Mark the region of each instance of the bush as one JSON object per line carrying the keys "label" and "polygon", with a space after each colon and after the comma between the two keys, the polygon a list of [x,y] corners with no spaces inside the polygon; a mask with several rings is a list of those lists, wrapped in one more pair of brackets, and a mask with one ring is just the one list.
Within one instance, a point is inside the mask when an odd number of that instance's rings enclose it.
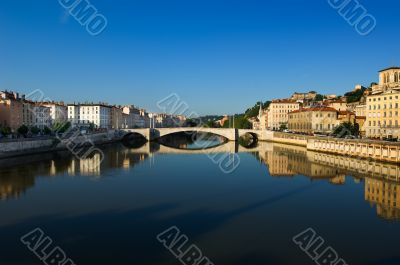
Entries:
{"label": "bush", "polygon": [[21,135],[26,136],[29,131],[29,128],[25,125],[20,126],[17,130],[17,132]]}
{"label": "bush", "polygon": [[45,128],[44,126],[43,133],[46,135],[50,135],[52,132],[52,130],[46,126]]}
{"label": "bush", "polygon": [[10,135],[11,133],[11,128],[9,127],[5,127],[1,126],[0,129],[0,133],[4,136]]}
{"label": "bush", "polygon": [[38,127],[35,126],[30,128],[30,132],[34,135],[35,135],[39,134],[40,130]]}

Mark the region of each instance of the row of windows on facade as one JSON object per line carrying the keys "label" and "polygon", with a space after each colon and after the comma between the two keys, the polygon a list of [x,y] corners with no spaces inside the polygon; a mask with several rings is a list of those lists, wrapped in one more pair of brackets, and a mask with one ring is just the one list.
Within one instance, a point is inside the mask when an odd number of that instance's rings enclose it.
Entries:
{"label": "row of windows on facade", "polygon": [[[398,111],[395,111],[394,114],[394,116],[392,111],[388,112],[384,111],[386,112],[383,112],[383,116],[384,118],[389,117],[398,117]],[[381,117],[381,113],[369,113],[368,116],[370,118],[379,118]]]}
{"label": "row of windows on facade", "polygon": [[392,131],[388,131],[388,132],[386,130],[382,129],[383,130],[379,129],[369,129],[369,134],[372,135],[381,135],[379,134],[383,133],[381,134],[392,133]]}
{"label": "row of windows on facade", "polygon": [[394,185],[391,189],[390,186],[388,190],[380,190],[380,188],[376,187],[369,187],[367,188],[368,192],[375,194],[376,193],[377,195],[381,194],[382,196],[386,196],[396,198],[397,196],[397,190],[395,186]]}
{"label": "row of windows on facade", "polygon": [[[390,83],[390,74],[388,73],[387,72],[384,76],[384,83]],[[396,72],[394,75],[394,82],[399,82],[400,80],[400,73]]]}
{"label": "row of windows on facade", "polygon": [[[313,126],[309,123],[309,124],[292,124],[289,126],[293,128],[291,129],[311,129],[312,127]],[[325,129],[325,126],[322,124],[316,124],[315,127],[316,130],[321,130]],[[335,128],[335,124],[328,124],[326,127],[328,130],[333,129]]]}
{"label": "row of windows on facade", "polygon": [[[329,114],[325,115],[325,117],[332,118],[330,117],[335,118],[336,116],[335,114],[327,113]],[[320,114],[316,113],[315,116],[317,118],[323,118],[324,116],[321,112]],[[312,114],[310,112],[308,115],[307,113],[305,117],[308,118],[312,118]],[[291,117],[298,118],[300,118],[303,117],[295,114]]]}
{"label": "row of windows on facade", "polygon": [[383,126],[391,126],[396,125],[394,126],[398,127],[398,120],[394,121],[394,123],[393,125],[393,121],[389,120],[391,121],[386,122],[388,121],[382,121],[384,122],[378,121],[369,121],[369,126],[381,126],[383,123]]}
{"label": "row of windows on facade", "polygon": [[280,104],[278,105],[274,105],[276,104],[272,105],[273,110],[274,109],[277,109],[290,108],[294,109],[299,108],[298,102],[297,104],[292,103],[294,104],[284,105]]}
{"label": "row of windows on facade", "polygon": [[[391,104],[388,104],[390,105],[384,104],[382,105],[382,109],[393,109],[393,105],[395,109],[396,107],[396,109],[399,108],[399,104],[397,103],[393,104],[395,105]],[[377,110],[381,109],[381,105],[379,104],[375,105],[369,105],[369,110],[375,109],[373,110],[379,109]],[[390,107],[387,107],[388,106]]]}
{"label": "row of windows on facade", "polygon": [[[377,97],[379,98],[369,98],[369,102],[375,101],[373,102],[380,101],[381,101],[381,97]],[[388,99],[389,98],[389,100],[391,100],[393,99],[393,96],[389,96],[391,97],[386,97],[385,96],[383,100],[388,100]],[[395,99],[399,99],[399,96],[395,96]]]}

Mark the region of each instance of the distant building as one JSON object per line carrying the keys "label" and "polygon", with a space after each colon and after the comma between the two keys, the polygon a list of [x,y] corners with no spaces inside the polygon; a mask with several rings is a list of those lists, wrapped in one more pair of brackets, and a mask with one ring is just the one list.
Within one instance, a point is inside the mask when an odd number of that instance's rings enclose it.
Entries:
{"label": "distant building", "polygon": [[338,117],[339,112],[335,109],[330,107],[323,106],[319,107],[311,108],[306,108],[293,111],[288,114],[289,118],[288,124],[288,128],[290,131],[311,134],[318,133],[327,134],[332,133],[335,127],[340,123],[340,119]]}
{"label": "distant building", "polygon": [[105,104],[101,103],[98,104],[94,103],[86,103],[82,104],[68,104],[68,119],[74,127],[89,127],[92,123],[96,128],[103,129],[111,129],[111,107]]}
{"label": "distant building", "polygon": [[65,103],[61,102],[45,102],[40,104],[43,105],[41,106],[47,107],[50,109],[50,113],[51,121],[52,124],[59,123],[66,123],[64,122],[68,121],[68,107],[63,104]]}
{"label": "distant building", "polygon": [[313,91],[311,91],[307,93],[300,93],[296,92],[292,95],[290,99],[294,101],[310,101],[315,100],[317,96],[317,92]]}
{"label": "distant building", "polygon": [[116,106],[112,106],[111,109],[111,115],[110,119],[111,125],[111,129],[117,130],[118,129],[122,129],[124,126],[124,121],[122,115],[123,113],[121,108]]}
{"label": "distant building", "polygon": [[400,138],[399,116],[400,108],[400,67],[390,67],[379,72],[379,84],[372,87],[372,90],[367,97],[366,108],[366,136],[370,138]]}
{"label": "distant building", "polygon": [[287,126],[288,122],[288,113],[299,109],[301,105],[297,102],[292,100],[273,100],[268,109],[268,119],[267,117],[268,124],[268,128],[272,130],[278,130],[283,126]]}
{"label": "distant building", "polygon": [[338,111],[344,111],[348,110],[347,104],[346,100],[340,99],[336,100],[328,100],[324,101],[324,105],[328,107],[330,107],[336,109]]}
{"label": "distant building", "polygon": [[10,127],[14,133],[19,127],[23,125],[23,97],[20,97],[18,93],[10,92],[6,91],[4,92],[0,92],[0,125],[6,127]]}

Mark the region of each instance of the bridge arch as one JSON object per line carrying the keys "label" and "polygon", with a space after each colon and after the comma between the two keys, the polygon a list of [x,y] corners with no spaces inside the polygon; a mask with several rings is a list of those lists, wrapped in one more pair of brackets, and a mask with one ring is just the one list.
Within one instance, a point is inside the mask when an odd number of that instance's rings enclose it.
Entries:
{"label": "bridge arch", "polygon": [[166,128],[158,129],[159,133],[158,137],[161,138],[165,136],[172,135],[172,134],[190,132],[207,133],[223,137],[230,141],[236,141],[237,139],[236,134],[236,130],[234,129],[228,129],[210,128],[195,127],[191,128]]}

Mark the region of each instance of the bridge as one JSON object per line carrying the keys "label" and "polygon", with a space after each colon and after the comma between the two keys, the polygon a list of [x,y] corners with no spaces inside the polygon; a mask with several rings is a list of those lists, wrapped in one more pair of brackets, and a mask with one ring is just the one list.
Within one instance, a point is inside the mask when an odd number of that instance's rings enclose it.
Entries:
{"label": "bridge", "polygon": [[222,128],[193,127],[183,127],[179,128],[162,128],[130,129],[125,129],[121,130],[125,133],[124,137],[133,134],[138,134],[144,137],[146,140],[151,141],[161,138],[165,136],[174,134],[178,133],[189,132],[210,133],[211,134],[221,136],[225,138],[230,141],[238,141],[242,137],[246,135],[251,135],[258,140],[268,140],[270,132],[269,131],[251,130],[244,129]]}

